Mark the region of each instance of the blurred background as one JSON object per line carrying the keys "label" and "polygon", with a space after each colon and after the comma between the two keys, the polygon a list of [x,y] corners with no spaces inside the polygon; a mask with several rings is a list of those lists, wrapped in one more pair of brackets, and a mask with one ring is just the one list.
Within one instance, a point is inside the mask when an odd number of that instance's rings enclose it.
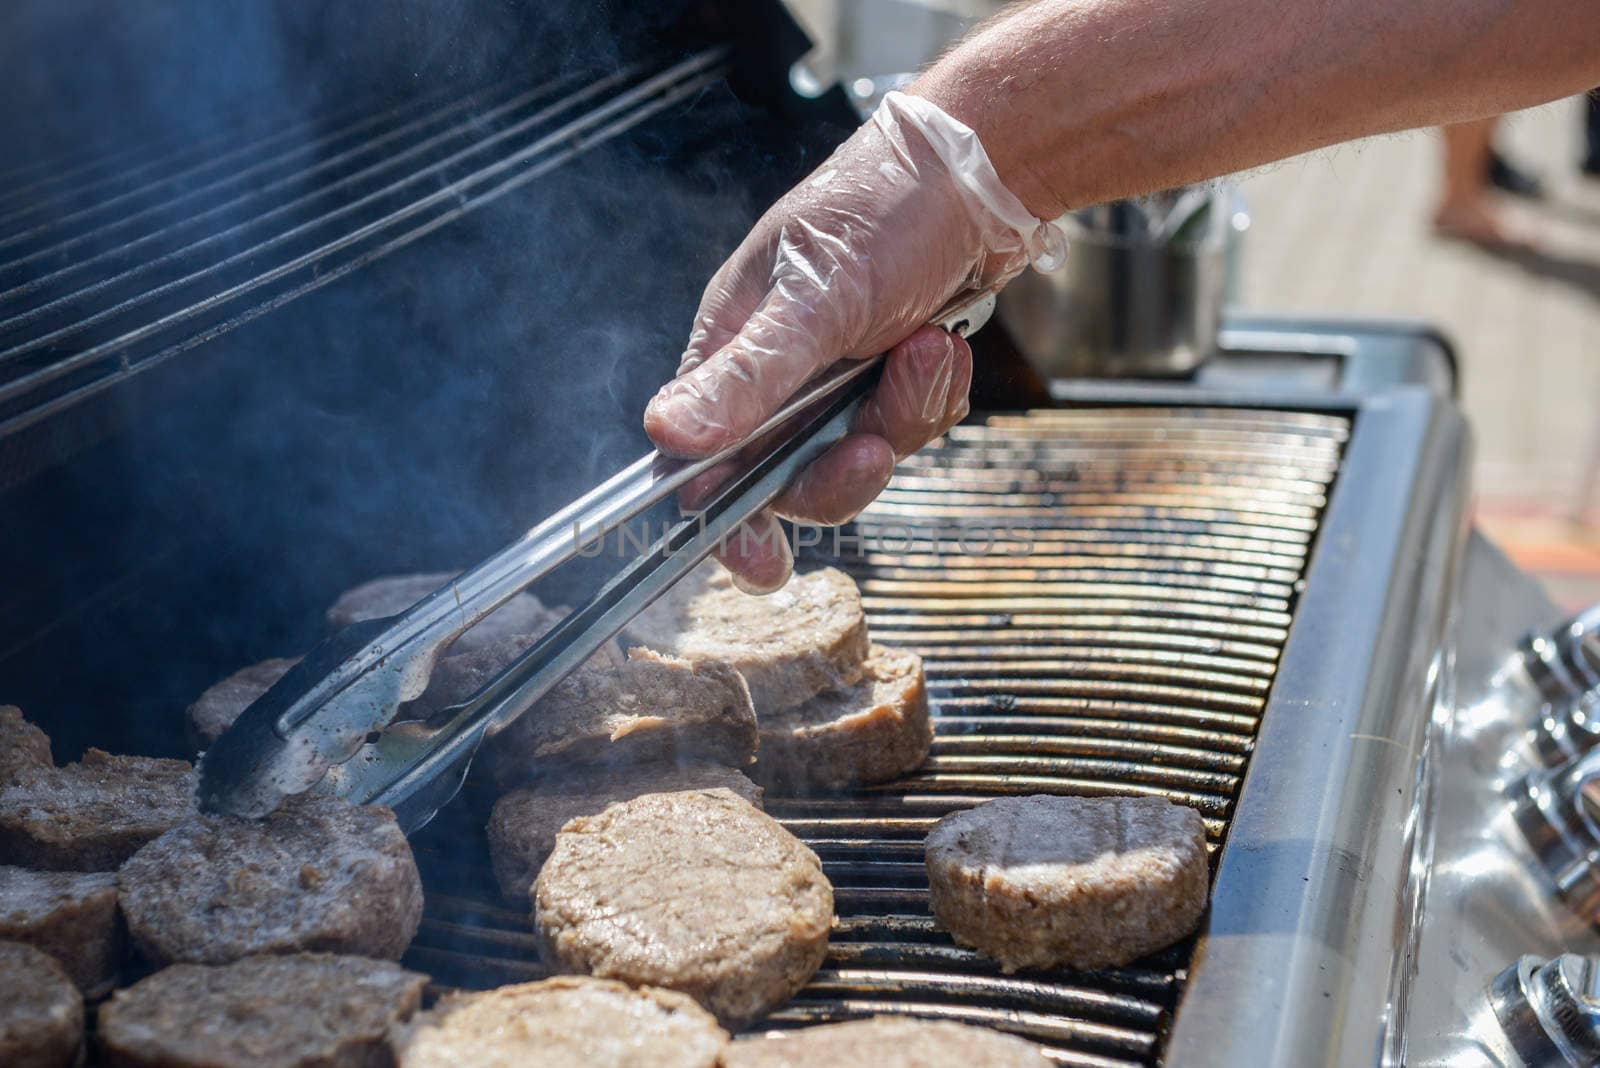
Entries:
{"label": "blurred background", "polygon": [[[1499,155],[1543,186],[1537,200],[1491,191],[1495,207],[1532,248],[1494,250],[1436,235],[1432,221],[1444,176],[1442,137],[1437,131],[1415,132],[1322,151],[1239,177],[1239,192],[1251,223],[1243,238],[1229,297],[1235,306],[1272,312],[1398,316],[1428,320],[1457,346],[1463,404],[1476,431],[1477,518],[1522,566],[1539,574],[1563,603],[1578,607],[1600,600],[1600,181],[1578,171],[1584,152],[1584,100],[1571,100],[1505,117],[1494,136]],[[788,0],[819,45],[807,62],[819,81],[868,79],[919,67],[966,29],[1004,5],[990,0]]]}

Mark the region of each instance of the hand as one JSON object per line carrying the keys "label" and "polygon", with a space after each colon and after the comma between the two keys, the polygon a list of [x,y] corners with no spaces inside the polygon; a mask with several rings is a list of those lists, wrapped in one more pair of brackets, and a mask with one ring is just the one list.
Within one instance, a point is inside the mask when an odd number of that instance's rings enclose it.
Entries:
{"label": "hand", "polygon": [[[973,133],[925,100],[892,93],[880,110],[811,175],[770,209],[707,287],[677,376],[654,397],[645,413],[645,430],[664,453],[680,456],[707,456],[748,435],[812,376],[835,360],[889,352],[880,386],[863,405],[853,431],[804,471],[775,502],[771,512],[792,520],[832,525],[847,521],[883,490],[897,461],[938,436],[966,414],[972,355],[965,341],[925,324],[957,293],[996,290],[1036,258],[1060,261],[1059,233],[1035,219],[1001,186]],[[775,514],[763,514],[750,522],[754,538],[732,536],[719,556],[746,590],[765,593],[785,583],[793,564],[785,538],[773,536]]]}

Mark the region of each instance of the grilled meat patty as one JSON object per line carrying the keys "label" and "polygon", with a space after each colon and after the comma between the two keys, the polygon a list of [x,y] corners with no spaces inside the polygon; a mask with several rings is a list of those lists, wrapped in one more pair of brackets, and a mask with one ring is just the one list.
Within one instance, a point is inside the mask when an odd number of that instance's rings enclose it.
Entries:
{"label": "grilled meat patty", "polygon": [[80,762],[60,767],[33,767],[18,772],[8,784],[0,787],[0,857],[15,865],[45,870],[113,871],[139,848],[195,814],[195,769],[186,761],[114,755],[90,748]]}
{"label": "grilled meat patty", "polygon": [[209,749],[246,708],[264,694],[296,664],[300,658],[274,658],[244,668],[208,688],[186,711],[187,737],[192,748],[198,751]]}
{"label": "grilled meat patty", "polygon": [[1208,870],[1203,821],[1194,809],[1152,797],[1073,797],[1037,795],[997,799],[941,819],[926,838],[926,860],[933,913],[959,942],[998,960],[1005,971],[1062,966],[1085,969],[1127,964],[1192,932],[1208,898]]}
{"label": "grilled meat patty", "polygon": [[86,997],[102,997],[114,984],[118,967],[120,940],[116,875],[110,872],[42,872],[0,865],[0,940],[26,943],[54,957]]}
{"label": "grilled meat patty", "polygon": [[427,977],[386,961],[322,954],[298,954],[282,956],[254,956],[221,966],[175,964],[117,993],[99,1012],[97,1041],[105,1062],[123,1068],[372,1068],[389,1063],[387,1043],[392,1030],[416,1012]]}
{"label": "grilled meat patty", "polygon": [[[435,667],[426,691],[412,706],[426,716],[471,697],[530,648],[562,618],[561,609],[549,613],[538,629],[504,637],[468,652],[451,654],[442,658]],[[579,670],[614,670],[624,659],[615,642],[607,642]]]}
{"label": "grilled meat patty", "polygon": [[950,1022],[920,1020],[903,1017],[878,1017],[873,1019],[805,1028],[736,1042],[724,1053],[723,1068],[924,1068],[1049,1068],[1051,1063],[1037,1046],[1017,1037],[992,1030]]}
{"label": "grilled meat patty", "polygon": [[81,993],[55,959],[34,947],[12,942],[0,942],[0,1064],[8,1068],[66,1068],[76,1063],[83,1040],[85,1021]]}
{"label": "grilled meat patty", "polygon": [[[400,613],[455,577],[454,571],[384,576],[347,590],[325,613],[329,627],[341,628],[357,622]],[[524,592],[516,595],[454,641],[447,651],[454,655],[467,654],[488,648],[507,638],[527,634],[544,634],[561,616],[547,608],[531,593]]]}
{"label": "grilled meat patty", "polygon": [[[560,612],[540,608],[535,617],[519,612],[513,619],[531,629],[466,643],[466,651],[460,651],[466,638],[477,635],[477,628],[457,640],[435,666],[426,693],[405,707],[424,718],[433,712],[466,699],[525,652],[561,618]],[[187,711],[187,728],[191,745],[199,751],[208,747],[255,701],[299,661],[295,659],[273,659],[245,668],[207,689]],[[593,660],[610,666],[620,661],[622,655],[611,642]]]}
{"label": "grilled meat patty", "polygon": [[32,768],[48,768],[53,766],[50,740],[43,730],[26,720],[18,706],[0,706],[0,786],[7,784],[22,770]]}
{"label": "grilled meat patty", "polygon": [[545,780],[502,796],[493,808],[488,827],[490,853],[497,882],[506,899],[527,906],[533,882],[555,846],[558,833],[567,822],[577,817],[597,815],[613,803],[631,800],[644,794],[725,788],[759,808],[764,791],[740,772],[720,765],[661,763],[612,768],[578,769],[561,778]]}
{"label": "grilled meat patty", "polygon": [[833,891],[814,853],[775,821],[727,789],[647,794],[567,823],[533,887],[534,925],[546,961],[557,970],[664,987],[690,995],[731,1029],[757,1020],[800,990],[824,959],[833,910]]}
{"label": "grilled meat patty", "polygon": [[484,769],[503,787],[527,781],[535,771],[581,764],[614,764],[661,760],[704,760],[739,767],[753,763],[758,740],[756,719],[747,686],[737,670],[717,660],[696,664],[639,647],[630,651],[627,661],[619,666],[593,663],[581,667],[484,746]]}
{"label": "grilled meat patty", "polygon": [[323,951],[397,959],[409,944],[421,920],[422,891],[411,849],[389,809],[378,806],[356,806],[342,800],[309,796],[295,799],[262,821],[223,816],[199,816],[176,827],[136,853],[119,872],[122,907],[133,942],[150,961],[162,965],[179,962],[218,964],[261,953]]}
{"label": "grilled meat patty", "polygon": [[420,1016],[397,1043],[399,1068],[521,1068],[536,1065],[540,1068],[716,1068],[729,1036],[691,998],[671,991],[584,977],[564,977],[446,998],[432,1010]]}
{"label": "grilled meat patty", "polygon": [[933,736],[921,660],[916,654],[873,645],[864,663],[862,679],[852,686],[820,694],[793,708],[764,714],[760,722],[760,750],[755,775],[764,785],[796,789],[809,788],[836,789],[854,785],[884,782],[919,768],[928,756]]}
{"label": "grilled meat patty", "polygon": [[781,590],[761,597],[747,594],[734,587],[730,573],[718,563],[710,562],[697,569],[637,617],[627,628],[628,640],[695,663],[717,659],[732,665],[746,679],[758,718],[801,703],[823,691],[856,683],[868,650],[868,637],[860,595],[855,582],[833,567],[795,576]]}

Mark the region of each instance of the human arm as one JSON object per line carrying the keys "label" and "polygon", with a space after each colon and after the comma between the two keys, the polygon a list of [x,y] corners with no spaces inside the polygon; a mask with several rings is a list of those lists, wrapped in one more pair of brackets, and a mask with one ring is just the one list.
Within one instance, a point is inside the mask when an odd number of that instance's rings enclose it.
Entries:
{"label": "human arm", "polygon": [[[1579,92],[1600,83],[1600,3],[1577,0],[1039,0],[980,26],[909,88],[977,135],[1000,182],[1036,222],[1085,205],[1206,179],[1355,137],[1491,114]],[[834,359],[890,351],[884,385],[854,434],[815,465],[777,507],[790,518],[836,523],[866,504],[886,484],[894,458],[924,443],[962,416],[971,355],[963,343],[919,327],[957,290],[1001,285],[1030,259],[1023,225],[1011,241],[975,213],[938,155],[915,127],[869,123],[771,210],[709,285],[678,380],[665,387],[646,412],[646,429],[662,448],[695,456],[737,439],[811,374]],[[754,549],[723,556],[755,588],[773,588],[788,572],[780,547]]]}

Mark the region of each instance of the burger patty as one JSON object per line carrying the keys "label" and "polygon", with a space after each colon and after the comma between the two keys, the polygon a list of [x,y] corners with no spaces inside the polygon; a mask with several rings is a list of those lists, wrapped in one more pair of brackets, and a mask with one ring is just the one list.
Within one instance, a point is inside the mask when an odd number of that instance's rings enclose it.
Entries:
{"label": "burger patty", "polygon": [[851,687],[823,693],[796,707],[764,715],[760,722],[760,746],[756,777],[767,786],[832,789],[887,781],[919,768],[928,756],[933,736],[921,660],[917,655],[873,644],[864,665],[862,679]]}
{"label": "burger patty", "polygon": [[0,786],[7,784],[21,771],[32,768],[49,768],[53,766],[50,740],[43,730],[26,720],[17,706],[0,706]]}
{"label": "burger patty", "polygon": [[854,684],[861,677],[861,665],[868,652],[868,635],[859,591],[850,577],[832,567],[793,577],[781,590],[764,596],[749,595],[736,588],[727,569],[713,562],[701,566],[635,619],[627,629],[628,639],[658,651],[698,663],[707,660],[723,660],[744,675],[758,717],[802,703],[822,691]]}
{"label": "burger patty", "polygon": [[399,1068],[521,1068],[536,1065],[540,1068],[716,1068],[729,1036],[691,998],[671,991],[590,978],[562,977],[535,983],[508,986],[486,992],[448,997],[432,1010],[419,1016],[397,1044]]}
{"label": "burger patty", "polygon": [[[452,654],[441,659],[434,668],[426,692],[413,705],[426,717],[454,704],[466,701],[507,668],[542,637],[563,617],[554,611],[537,629],[503,637],[469,652]],[[613,670],[623,662],[622,654],[614,642],[606,642],[579,670]]]}
{"label": "burger patty", "polygon": [[631,800],[644,794],[725,788],[759,808],[764,791],[740,772],[720,765],[662,763],[574,772],[505,794],[494,806],[488,827],[490,853],[497,882],[506,899],[527,906],[533,882],[555,846],[557,835],[565,824],[576,817],[597,815],[613,803]]}
{"label": "burger patty", "polygon": [[[455,577],[453,572],[391,575],[375,579],[346,591],[325,613],[329,627],[342,628],[353,623],[401,613]],[[563,614],[549,609],[532,593],[523,592],[517,594],[457,638],[448,649],[451,654],[458,655],[480,651],[510,637],[532,633],[544,634]]]}
{"label": "burger patty", "polygon": [[726,663],[711,661],[696,664],[641,648],[633,649],[620,667],[592,663],[579,668],[484,746],[485,769],[503,786],[524,782],[540,767],[593,763],[635,763],[654,760],[706,760],[738,767],[753,763],[758,742],[757,723],[748,688],[739,673]]}
{"label": "burger patty", "polygon": [[[533,629],[471,644],[466,652],[455,651],[462,645],[460,638],[434,667],[426,693],[406,707],[424,718],[436,711],[472,696],[481,686],[500,673],[559,621],[560,614],[542,609],[536,620],[523,620]],[[245,668],[205,691],[189,709],[186,717],[190,744],[199,751],[208,747],[254,702],[300,660],[296,659],[274,659]],[[594,661],[611,665],[622,659],[613,642],[607,645]]]}
{"label": "burger patty", "polygon": [[221,964],[253,954],[322,951],[397,959],[408,946],[421,920],[422,892],[412,852],[391,811],[379,806],[357,806],[333,798],[301,797],[261,821],[221,816],[198,816],[168,832],[136,853],[119,872],[122,908],[133,942],[150,961],[162,965],[178,962]]}
{"label": "burger patty", "polygon": [[208,688],[186,711],[186,725],[189,744],[196,750],[206,750],[225,732],[245,709],[264,694],[299,662],[299,658],[274,658],[246,667]]}
{"label": "burger patty", "polygon": [[80,762],[60,767],[33,767],[18,772],[8,784],[0,787],[0,857],[17,866],[48,870],[113,871],[139,848],[195,814],[195,769],[186,761],[114,755],[90,748]]}
{"label": "burger patty", "polygon": [[85,1021],[81,993],[54,958],[36,948],[13,942],[0,942],[0,1064],[8,1068],[67,1068],[76,1062],[83,1040]]}
{"label": "burger patty", "polygon": [[132,1068],[367,1068],[388,1063],[387,1044],[391,1031],[416,1012],[427,977],[386,961],[321,954],[249,957],[220,967],[178,963],[118,992],[98,1013],[98,1046],[106,1063]]}
{"label": "burger patty", "polygon": [[1194,929],[1205,906],[1209,884],[1204,825],[1195,809],[1150,797],[1072,797],[1037,795],[997,799],[941,819],[926,838],[926,859],[933,913],[958,941],[999,961],[1004,971],[1062,966],[1084,969],[1126,964],[1178,940]]}
{"label": "burger patty", "polygon": [[647,794],[567,823],[533,887],[534,925],[546,961],[557,970],[663,987],[689,994],[731,1029],[753,1022],[792,996],[814,974],[825,954],[833,909],[833,891],[814,853],[772,819],[727,789]]}
{"label": "burger patty", "polygon": [[87,998],[103,996],[114,985],[118,968],[120,941],[117,913],[117,883],[115,873],[43,872],[0,865],[0,940],[24,943],[52,955]]}
{"label": "burger patty", "polygon": [[724,1055],[723,1068],[924,1068],[1050,1068],[1051,1064],[1038,1046],[1017,1037],[992,1030],[945,1021],[928,1021],[902,1017],[878,1017],[866,1020],[804,1028],[770,1036],[745,1039],[731,1045]]}

